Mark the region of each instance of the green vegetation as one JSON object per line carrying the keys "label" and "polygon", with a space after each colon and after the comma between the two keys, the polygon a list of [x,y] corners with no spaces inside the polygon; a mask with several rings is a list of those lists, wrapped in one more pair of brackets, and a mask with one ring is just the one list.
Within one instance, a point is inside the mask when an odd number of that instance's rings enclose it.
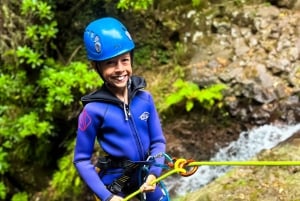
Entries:
{"label": "green vegetation", "polygon": [[[21,20],[23,30],[24,36],[21,41],[16,42],[18,46],[14,49],[10,49],[5,52],[4,57],[3,65],[0,71],[0,98],[1,102],[0,113],[0,140],[1,144],[0,155],[0,172],[1,176],[0,191],[0,195],[1,199],[5,199],[8,193],[14,193],[4,184],[9,182],[4,176],[5,174],[16,175],[23,171],[30,174],[30,180],[34,182],[33,186],[40,186],[47,185],[46,179],[44,184],[39,183],[38,178],[42,175],[35,175],[33,171],[40,171],[44,168],[49,168],[56,163],[55,158],[51,158],[51,152],[56,152],[55,149],[65,150],[67,154],[59,161],[59,168],[64,169],[61,175],[54,174],[53,183],[53,187],[58,186],[56,193],[61,192],[65,192],[65,185],[72,187],[72,195],[76,190],[75,186],[78,186],[78,176],[72,168],[72,156],[71,147],[68,151],[67,146],[70,146],[68,139],[72,142],[75,129],[75,124],[68,119],[72,118],[72,107],[79,105],[79,97],[87,92],[101,83],[97,83],[99,79],[97,74],[89,70],[87,64],[80,61],[65,63],[52,57],[50,52],[57,50],[55,40],[58,33],[57,23],[54,18],[55,14],[52,5],[42,1],[35,1],[27,0],[22,2],[20,9],[23,20]],[[29,200],[29,192],[17,191],[11,200]],[[51,143],[51,139],[58,135],[65,135],[66,138],[57,145]],[[58,133],[63,131],[58,122],[68,125],[66,128],[71,128],[65,133]],[[65,174],[73,174],[70,176],[62,176]],[[16,169],[19,165],[22,169]],[[34,170],[29,166],[35,166]],[[68,166],[66,170],[65,162]]]}
{"label": "green vegetation", "polygon": [[117,8],[125,10],[127,10],[131,8],[134,10],[138,11],[141,10],[145,10],[150,7],[153,3],[153,0],[120,0],[117,6]]}
{"label": "green vegetation", "polygon": [[[204,89],[199,89],[198,85],[194,83],[185,81],[178,79],[173,85],[176,89],[176,91],[166,98],[166,107],[168,108],[173,105],[176,104],[181,103],[183,100],[185,103],[185,107],[187,112],[189,112],[194,106],[194,102],[196,101],[202,106],[206,109],[209,110],[214,106],[216,105],[216,101],[221,101],[223,98],[222,91],[227,88],[226,87],[225,85],[221,84],[216,84],[212,86],[210,86]],[[222,108],[222,102],[219,102],[218,106]]]}

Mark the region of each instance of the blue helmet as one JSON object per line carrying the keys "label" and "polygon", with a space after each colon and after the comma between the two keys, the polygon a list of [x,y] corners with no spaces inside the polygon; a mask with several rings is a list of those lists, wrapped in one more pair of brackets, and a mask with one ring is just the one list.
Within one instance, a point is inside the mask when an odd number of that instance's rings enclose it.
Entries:
{"label": "blue helmet", "polygon": [[130,34],[125,26],[121,22],[114,18],[110,17],[106,17],[91,22],[86,28],[84,34],[84,42],[87,53],[87,56],[89,60],[97,61],[101,61],[109,59],[120,55],[130,51],[134,49],[135,45],[132,39]]}

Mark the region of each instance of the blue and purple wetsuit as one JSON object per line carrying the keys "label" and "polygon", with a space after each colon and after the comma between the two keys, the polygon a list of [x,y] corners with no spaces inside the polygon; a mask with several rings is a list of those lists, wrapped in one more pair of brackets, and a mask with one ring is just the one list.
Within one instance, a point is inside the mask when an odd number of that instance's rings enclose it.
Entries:
{"label": "blue and purple wetsuit", "polygon": [[[101,89],[83,97],[82,100],[84,107],[78,119],[78,128],[74,156],[74,163],[77,170],[81,177],[88,186],[95,194],[99,198],[103,201],[109,200],[114,195],[107,189],[107,185],[111,184],[114,180],[122,175],[122,170],[112,168],[107,171],[98,173],[91,161],[91,159],[94,149],[94,144],[96,139],[105,153],[111,157],[135,161],[145,161],[150,156],[154,156],[160,153],[164,153],[165,149],[166,143],[161,126],[160,120],[154,104],[153,99],[150,93],[142,89],[147,85],[142,77],[132,76],[128,84],[129,104],[126,105],[112,94],[104,84]],[[147,193],[147,201],[159,201],[163,196],[162,190],[157,186],[156,190],[152,193]],[[149,167],[149,174],[153,174],[158,177],[161,173],[161,168],[156,166]],[[157,158],[156,163],[163,163],[165,158]],[[130,182],[135,182],[134,179]],[[133,178],[137,177],[135,174]]]}

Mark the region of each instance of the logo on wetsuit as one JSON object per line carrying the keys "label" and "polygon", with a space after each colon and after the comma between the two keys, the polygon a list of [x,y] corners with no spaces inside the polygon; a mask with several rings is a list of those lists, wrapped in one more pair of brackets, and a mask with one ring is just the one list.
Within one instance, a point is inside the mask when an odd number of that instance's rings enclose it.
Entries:
{"label": "logo on wetsuit", "polygon": [[80,115],[78,127],[80,130],[85,131],[88,127],[91,124],[92,120],[88,113],[87,114],[86,110],[83,110],[82,114]]}
{"label": "logo on wetsuit", "polygon": [[148,121],[147,120],[149,117],[149,112],[143,112],[142,116],[141,114],[139,118],[144,121]]}

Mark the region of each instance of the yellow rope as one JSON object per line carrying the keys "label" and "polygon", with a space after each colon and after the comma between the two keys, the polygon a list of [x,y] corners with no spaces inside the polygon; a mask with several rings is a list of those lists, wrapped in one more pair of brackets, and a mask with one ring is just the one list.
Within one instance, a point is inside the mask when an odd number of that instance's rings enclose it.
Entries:
{"label": "yellow rope", "polygon": [[[191,162],[186,165],[187,167],[200,166],[251,166],[300,166],[300,161],[194,161],[196,162]],[[184,163],[188,160],[181,158],[177,159],[174,164],[174,169],[171,170],[161,176],[152,182],[151,185],[155,184],[171,175],[175,173],[187,173],[187,170],[180,166],[180,164]],[[127,201],[131,199],[140,193],[142,193],[140,189],[131,194],[124,198],[123,201]]]}
{"label": "yellow rope", "polygon": [[225,165],[232,166],[298,166],[300,165],[300,161],[213,161],[209,161],[207,162],[203,161],[199,162],[192,162],[187,165],[190,166],[206,166],[204,165],[211,166],[227,166]]}
{"label": "yellow rope", "polygon": [[[171,170],[154,180],[151,184],[152,185],[159,182],[160,181],[175,173],[182,172],[186,172],[186,170],[181,168],[176,168],[172,170]],[[139,188],[138,190],[129,195],[123,199],[123,201],[127,201],[134,197],[140,193],[141,193],[141,191]]]}

